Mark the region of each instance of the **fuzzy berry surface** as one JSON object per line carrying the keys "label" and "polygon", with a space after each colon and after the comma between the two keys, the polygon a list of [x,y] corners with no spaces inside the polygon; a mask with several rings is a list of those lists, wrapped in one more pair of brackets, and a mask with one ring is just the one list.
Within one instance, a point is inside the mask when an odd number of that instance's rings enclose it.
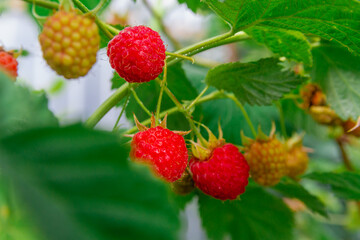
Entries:
{"label": "fuzzy berry surface", "polygon": [[158,77],[163,70],[164,62],[166,57],[164,44],[159,34],[150,28],[145,26],[136,26],[132,27],[128,27],[123,30],[108,43],[107,53],[112,68],[115,69],[118,74],[128,82],[148,82]]}
{"label": "fuzzy berry surface", "polygon": [[50,67],[58,73],[68,79],[78,78],[86,75],[96,61],[96,54],[99,49],[100,39],[97,26],[93,19],[76,13],[72,11],[68,12],[64,11],[60,11],[48,18],[39,37],[39,41],[41,46],[44,58]]}
{"label": "fuzzy berry surface", "polygon": [[256,141],[251,144],[245,152],[245,157],[249,164],[250,168],[251,177],[259,184],[265,186],[272,186],[277,184],[283,176],[285,176],[287,172],[286,163],[287,152],[285,146],[278,140],[275,138],[267,141]]}
{"label": "fuzzy berry surface", "polygon": [[158,126],[144,131],[141,131],[134,135],[131,144],[130,158],[134,161],[148,164],[156,175],[168,182],[173,182],[181,178],[186,168],[188,160],[188,153],[184,138],[181,136],[167,129]]}
{"label": "fuzzy berry surface", "polygon": [[10,54],[4,51],[0,51],[0,70],[3,70],[12,77],[15,78],[17,77],[17,71],[18,63],[16,59]]}
{"label": "fuzzy berry surface", "polygon": [[193,175],[193,179],[197,187],[206,194],[221,200],[232,200],[237,198],[240,194],[244,193],[246,187],[248,183],[249,173],[249,167],[244,157],[234,145],[228,143],[220,147],[215,148],[211,156],[208,160],[201,161],[194,157],[190,160],[190,169]]}
{"label": "fuzzy berry surface", "polygon": [[290,178],[295,178],[300,175],[304,174],[308,166],[309,158],[306,152],[303,150],[301,146],[299,147],[295,147],[288,152],[286,161],[287,169],[287,176],[292,177]]}

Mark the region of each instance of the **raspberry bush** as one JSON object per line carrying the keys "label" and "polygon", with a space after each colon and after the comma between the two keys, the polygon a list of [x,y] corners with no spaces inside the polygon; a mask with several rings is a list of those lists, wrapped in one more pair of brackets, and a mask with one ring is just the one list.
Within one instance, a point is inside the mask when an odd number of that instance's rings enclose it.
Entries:
{"label": "raspberry bush", "polygon": [[[82,240],[95,239],[234,239],[246,240],[358,239],[360,232],[360,151],[360,68],[360,3],[356,0],[292,0],[264,1],[238,0],[189,0],[167,1],[136,1],[125,15],[117,13],[116,0],[23,0],[23,7],[39,26],[38,39],[41,53],[4,43],[0,50],[0,239],[22,240],[43,239],[57,240],[70,239]],[[26,66],[26,52],[43,57],[45,63],[61,77],[74,80],[63,84],[80,83],[95,75],[100,84],[111,83],[112,93],[82,122],[69,124],[51,103],[52,90],[35,91],[26,81],[29,77],[21,69]],[[118,109],[120,113],[111,126],[102,129],[97,125],[111,109]],[[188,10],[175,25],[169,6],[179,7],[181,3]],[[207,22],[193,34],[187,23],[193,14]],[[113,74],[110,79],[104,74],[95,74],[97,69],[90,71],[97,62],[107,65]],[[141,21],[144,9],[151,16],[148,22]],[[132,16],[138,14],[134,25]]]}

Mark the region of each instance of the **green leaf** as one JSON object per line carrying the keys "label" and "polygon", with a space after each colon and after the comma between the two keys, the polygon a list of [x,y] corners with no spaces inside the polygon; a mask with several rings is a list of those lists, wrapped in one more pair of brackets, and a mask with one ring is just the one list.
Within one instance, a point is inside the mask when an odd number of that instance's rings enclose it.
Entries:
{"label": "green leaf", "polygon": [[235,31],[242,30],[255,25],[266,27],[274,27],[283,29],[299,31],[304,33],[318,36],[324,39],[333,41],[348,49],[349,51],[360,54],[360,2],[353,0],[280,0],[275,1],[269,0],[261,0],[257,1],[249,0],[204,0],[215,13],[219,15],[224,20],[230,24]]}
{"label": "green leaf", "polygon": [[279,192],[284,196],[290,198],[296,198],[303,202],[312,212],[317,213],[325,217],[329,217],[326,211],[325,206],[318,198],[307,191],[303,186],[296,182],[288,178],[287,178],[285,179],[284,179],[279,183],[275,186],[272,188]]}
{"label": "green leaf", "polygon": [[273,52],[280,56],[284,56],[289,59],[304,63],[305,64],[311,66],[312,64],[311,46],[306,38],[302,33],[297,31],[285,30],[277,28],[269,27],[253,27],[245,31],[249,34],[258,42],[265,45]]}
{"label": "green leaf", "polygon": [[[218,99],[201,104],[201,117],[195,119],[201,122],[211,129],[217,137],[218,131],[218,124],[220,120],[225,140],[235,144],[241,144],[240,130],[243,130],[246,136],[253,136],[243,114],[231,99]],[[269,133],[271,128],[271,121],[278,122],[279,114],[275,106],[251,106],[247,104],[244,107],[255,127],[261,125],[262,129],[265,133]],[[206,86],[203,80],[209,70],[192,64],[184,65],[187,74],[191,80],[191,83],[194,84],[199,92]],[[209,92],[216,89],[210,87]],[[266,115],[266,118],[262,117]]]}
{"label": "green leaf", "polygon": [[0,73],[0,138],[27,129],[43,126],[57,126],[58,122],[54,115],[48,108],[48,102],[44,93],[35,93],[31,92],[26,88],[17,85],[1,72]]}
{"label": "green leaf", "polygon": [[21,208],[13,198],[12,195],[12,190],[10,184],[0,171],[0,239],[5,240],[44,240],[40,236],[38,232],[35,231],[36,229],[31,221],[29,221],[31,218],[25,215]]}
{"label": "green leaf", "polygon": [[245,193],[241,196],[241,200],[229,201],[223,202],[202,194],[199,197],[199,209],[203,227],[204,227],[210,239],[223,239],[229,235],[231,239],[252,240],[274,240],[275,235],[277,240],[285,240],[292,239],[293,215],[281,199],[277,198],[258,187],[252,187],[248,186]]}
{"label": "green leaf", "polygon": [[[220,121],[224,136],[227,142],[230,142],[236,144],[241,144],[240,131],[244,131],[246,136],[253,137],[249,127],[242,113],[232,100],[228,99],[220,99],[216,100],[202,104],[202,123],[209,127],[213,132],[217,134],[219,119]],[[269,133],[271,128],[271,122],[278,120],[278,114],[277,109],[273,106],[252,106],[246,105],[244,106],[254,126],[258,126],[260,125],[265,133]],[[262,117],[266,115],[266,118]]]}
{"label": "green leaf", "polygon": [[[179,63],[168,68],[167,82],[167,86],[172,92],[179,101],[190,100],[195,99],[198,93],[187,78],[184,71]],[[155,113],[159,94],[160,92],[160,88],[159,84],[154,81],[151,81],[147,83],[143,83],[135,89],[138,96],[149,110],[150,111]],[[170,115],[168,119],[168,128],[174,130],[189,130],[189,126],[186,119],[182,113],[176,113]],[[138,104],[132,96],[129,101],[128,107],[126,109],[126,115],[129,119],[133,119],[133,112],[141,122],[142,121],[150,117],[140,108]],[[161,107],[161,111],[163,111],[173,107],[175,107],[175,105],[168,96],[164,93]]]}
{"label": "green leaf", "polygon": [[341,48],[325,43],[325,45],[313,49],[314,65],[311,73],[313,80],[319,84],[326,95],[328,104],[334,109],[339,116],[345,120],[349,118],[357,119],[360,114],[360,67],[359,63],[360,61],[360,57],[355,56],[346,51]]}
{"label": "green leaf", "polygon": [[159,239],[175,239],[179,223],[177,212],[169,203],[168,196],[168,191],[163,183],[159,180],[153,178],[141,165],[131,165],[128,161],[128,149],[117,136],[113,134],[86,129],[80,126],[73,126],[64,128],[50,128],[40,129],[23,132],[5,139],[0,144],[0,167],[13,184],[18,198],[24,205],[45,235],[47,239],[54,240],[75,239],[79,240],[98,239]]}
{"label": "green leaf", "polygon": [[345,199],[349,199],[360,200],[360,174],[351,172],[336,173],[328,172],[319,173],[315,172],[304,176],[303,178],[306,178],[314,180],[324,184],[329,184],[334,193],[338,196]]}
{"label": "green leaf", "polygon": [[296,73],[288,71],[284,71],[278,59],[273,58],[269,58],[265,59],[262,59],[256,62],[246,63],[241,63],[239,62],[223,64],[212,69],[208,73],[205,80],[208,84],[220,89],[233,92],[238,99],[243,103],[247,103],[251,105],[270,105],[273,101],[281,98],[283,94],[289,92],[305,80],[305,78],[294,74]]}

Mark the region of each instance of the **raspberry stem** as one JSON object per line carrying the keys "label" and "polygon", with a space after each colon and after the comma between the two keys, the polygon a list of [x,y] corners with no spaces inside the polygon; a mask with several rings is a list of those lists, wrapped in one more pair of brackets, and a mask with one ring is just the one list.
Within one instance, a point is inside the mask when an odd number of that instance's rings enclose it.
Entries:
{"label": "raspberry stem", "polygon": [[180,58],[191,61],[193,64],[195,61],[195,59],[194,58],[183,55],[170,52],[166,52],[166,56],[167,55],[175,57]]}
{"label": "raspberry stem", "polygon": [[95,110],[95,111],[88,119],[85,123],[85,126],[92,128],[97,124],[108,111],[112,108],[123,98],[129,93],[129,83],[124,83],[121,87],[116,90],[109,98],[102,103],[100,107]]}
{"label": "raspberry stem", "polygon": [[[184,111],[184,106],[180,103],[172,92],[166,87],[165,89],[164,89],[166,93],[176,106],[180,109],[183,109],[180,111]],[[161,80],[158,78],[154,80],[157,82],[161,87]]]}
{"label": "raspberry stem", "polygon": [[207,146],[207,143],[203,136],[201,134],[199,130],[195,125],[193,120],[192,119],[190,115],[187,115],[187,118],[192,131],[193,132],[194,132],[197,138],[201,143],[203,146]]}
{"label": "raspberry stem", "polygon": [[23,0],[23,1],[39,6],[46,8],[53,9],[57,9],[59,8],[59,4],[58,3],[45,0]]}
{"label": "raspberry stem", "polygon": [[160,123],[159,122],[159,117],[161,106],[161,105],[164,89],[166,87],[167,75],[167,65],[165,60],[164,63],[164,72],[163,79],[160,84],[161,87],[159,96],[157,105],[156,116],[155,115],[156,124]]}
{"label": "raspberry stem", "polygon": [[[96,15],[92,14],[95,19],[95,21],[101,30],[105,33],[107,37],[111,39],[116,35],[118,34],[120,30],[117,29],[108,24],[107,24],[99,19]],[[91,15],[91,12],[81,1],[77,0],[72,0],[75,5],[84,13],[90,13]]]}
{"label": "raspberry stem", "polygon": [[[209,49],[219,46],[235,42],[246,40],[250,38],[246,33],[242,32],[238,32],[234,34],[233,31],[229,31],[229,32],[213,37],[192,45],[179,50],[174,53],[191,57],[189,56],[191,56]],[[170,57],[168,60],[168,66],[170,66],[182,60],[181,58],[174,57]]]}
{"label": "raspberry stem", "polygon": [[[116,35],[118,34],[120,30],[100,20],[96,15],[92,14],[94,16],[95,20],[96,23],[102,32],[110,39],[111,39]],[[23,1],[40,6],[45,8],[57,10],[59,9],[59,5],[58,3],[44,0],[23,0]],[[78,0],[72,0],[72,1],[84,14],[89,13],[91,14],[90,10],[80,1]]]}
{"label": "raspberry stem", "polygon": [[208,90],[209,86],[207,85],[197,97],[192,101],[190,105],[186,107],[186,110],[189,111],[196,103],[203,95]]}
{"label": "raspberry stem", "polygon": [[[122,116],[125,111],[125,110],[130,98],[130,93],[128,93],[124,104],[120,113],[113,128],[113,131],[116,131],[118,127],[118,124]],[[133,90],[132,87],[131,90]]]}
{"label": "raspberry stem", "polygon": [[279,112],[280,123],[282,134],[286,141],[287,138],[288,140],[288,136],[287,136],[285,123],[283,111],[281,103],[278,100],[275,104]]}
{"label": "raspberry stem", "polygon": [[256,132],[256,131],[253,125],[251,120],[248,115],[244,107],[240,101],[232,94],[226,94],[226,95],[229,99],[233,100],[235,104],[239,107],[243,114],[245,119],[249,126],[254,137],[255,139],[257,135]]}
{"label": "raspberry stem", "polygon": [[[215,91],[205,96],[200,98],[195,104],[196,105],[202,104],[202,103],[216,99],[218,99],[226,97],[222,91]],[[160,113],[159,117],[161,118],[165,116],[167,114],[169,115],[176,112],[183,112],[183,110],[180,111],[178,106],[175,106],[171,108],[164,111]],[[137,131],[137,130],[136,126],[132,128],[125,132],[125,134],[131,134]],[[150,124],[151,120],[151,118],[149,118],[140,123],[146,125]],[[184,110],[186,106],[185,104],[184,104],[185,105],[181,105]]]}
{"label": "raspberry stem", "polygon": [[95,8],[90,11],[92,15],[96,15],[103,7],[107,1],[108,0],[100,0],[100,1]]}
{"label": "raspberry stem", "polygon": [[138,96],[136,92],[133,88],[130,88],[131,91],[133,96],[138,104],[149,116],[150,118],[152,115],[150,111],[149,111]]}

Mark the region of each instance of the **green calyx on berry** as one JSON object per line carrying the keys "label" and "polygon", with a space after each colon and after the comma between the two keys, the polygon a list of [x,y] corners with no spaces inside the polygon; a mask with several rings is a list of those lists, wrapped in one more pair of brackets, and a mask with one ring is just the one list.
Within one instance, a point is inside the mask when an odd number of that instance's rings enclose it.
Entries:
{"label": "green calyx on berry", "polygon": [[[151,123],[150,128],[154,128],[157,126],[159,126],[165,129],[167,129],[167,114],[166,114],[163,119],[158,125],[156,122],[156,120],[154,115],[151,116]],[[149,128],[139,122],[135,114],[133,114],[134,120],[135,123],[139,131],[145,131],[149,129]],[[191,130],[187,131],[171,131],[179,135],[183,136],[188,134],[192,131]],[[128,135],[127,136],[131,137],[134,135]]]}
{"label": "green calyx on berry", "polygon": [[212,152],[215,148],[223,146],[225,143],[225,139],[223,139],[223,132],[221,128],[220,123],[218,129],[219,133],[219,137],[218,138],[213,134],[209,128],[203,125],[202,125],[205,129],[207,131],[209,138],[207,142],[201,135],[198,139],[197,142],[191,141],[192,145],[191,147],[192,151],[192,155],[200,161],[202,161],[206,160],[211,156]]}

